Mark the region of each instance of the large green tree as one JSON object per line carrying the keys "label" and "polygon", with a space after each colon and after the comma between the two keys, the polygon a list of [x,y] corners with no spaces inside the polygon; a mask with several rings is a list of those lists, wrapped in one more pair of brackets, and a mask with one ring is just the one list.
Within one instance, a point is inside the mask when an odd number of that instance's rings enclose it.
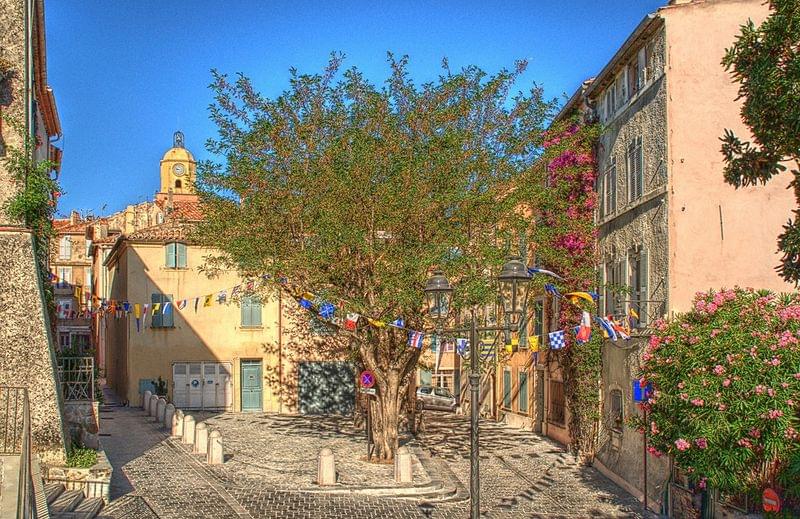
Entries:
{"label": "large green tree", "polygon": [[[754,142],[742,141],[730,130],[724,131],[722,150],[726,165],[724,175],[727,182],[737,187],[766,183],[773,177],[786,170],[782,162],[794,162],[792,189],[800,207],[800,171],[795,167],[800,158],[800,3],[796,0],[770,0],[771,15],[757,28],[751,20],[743,26],[733,46],[727,50],[722,63],[739,85],[739,98],[743,99],[741,114],[745,123],[752,132]],[[797,221],[800,211],[796,208],[793,219],[789,220],[779,238],[779,248],[783,254],[781,263],[777,269],[785,280],[800,284],[800,228]]]}
{"label": "large green tree", "polygon": [[[532,243],[532,214],[514,185],[532,179],[532,167],[539,155],[543,128],[556,105],[545,101],[539,88],[511,96],[511,88],[524,69],[524,63],[490,76],[474,66],[454,72],[444,62],[442,74],[435,80],[418,86],[409,79],[406,59],[389,58],[390,75],[379,88],[367,81],[357,69],[342,70],[342,57],[335,54],[322,74],[302,75],[292,69],[289,89],[272,99],[259,93],[244,75],[232,81],[225,75],[214,72],[212,117],[220,133],[207,147],[222,160],[202,166],[200,191],[208,219],[198,229],[200,239],[224,252],[219,259],[247,274],[270,273],[279,290],[309,290],[330,302],[344,301],[346,311],[388,321],[402,316],[410,329],[431,330],[423,308],[423,287],[432,267],[441,268],[457,286],[456,305],[461,308],[493,301],[497,290],[490,281],[508,253],[519,250],[519,243]],[[377,410],[374,429],[379,458],[391,459],[398,443],[398,420],[408,377],[416,365],[421,351],[407,346],[408,331],[365,325],[356,332],[345,333],[355,358],[376,374]]]}

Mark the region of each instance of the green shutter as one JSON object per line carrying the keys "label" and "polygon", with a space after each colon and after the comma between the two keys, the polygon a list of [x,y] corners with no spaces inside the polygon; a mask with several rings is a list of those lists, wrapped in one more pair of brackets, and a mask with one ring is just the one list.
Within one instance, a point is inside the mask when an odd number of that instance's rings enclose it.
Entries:
{"label": "green shutter", "polygon": [[528,412],[528,373],[520,371],[519,375],[518,408],[520,412]]}
{"label": "green shutter", "polygon": [[161,294],[155,293],[151,295],[151,308],[149,311],[151,314],[151,328],[162,327],[162,315],[161,311],[154,313],[152,311],[152,305],[156,303],[161,303]]}
{"label": "green shutter", "polygon": [[[161,310],[162,318],[162,326],[167,327],[174,327],[174,311],[173,294],[166,294],[162,296],[162,306]],[[169,310],[165,315],[163,305],[168,302],[171,303]]]}
{"label": "green shutter", "polygon": [[511,408],[511,371],[506,369],[503,373],[503,407],[509,409]]}
{"label": "green shutter", "polygon": [[241,327],[256,327],[262,325],[262,308],[261,301],[255,296],[244,296],[241,301]]}
{"label": "green shutter", "polygon": [[187,268],[187,249],[186,244],[180,243],[176,243],[177,257],[177,268]]}
{"label": "green shutter", "polygon": [[167,268],[176,268],[176,256],[175,249],[176,243],[167,243],[165,247],[165,251],[166,257],[165,264]]}

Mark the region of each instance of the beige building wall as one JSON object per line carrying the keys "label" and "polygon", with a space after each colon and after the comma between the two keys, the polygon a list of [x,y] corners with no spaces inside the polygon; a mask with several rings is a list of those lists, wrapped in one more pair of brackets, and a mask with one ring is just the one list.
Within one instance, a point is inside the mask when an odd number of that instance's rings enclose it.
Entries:
{"label": "beige building wall", "polygon": [[777,238],[795,206],[792,192],[787,190],[791,174],[785,173],[764,186],[736,189],[724,183],[720,138],[727,127],[744,139],[749,139],[749,133],[740,117],[741,103],[736,101],[737,87],[720,64],[726,48],[731,46],[740,26],[750,18],[758,26],[768,14],[768,6],[759,0],[719,0],[664,8],[659,13],[665,21],[669,47],[668,109],[670,184],[669,222],[670,248],[670,311],[687,311],[696,291],[712,288],[739,286],[788,291],[794,287],[782,281],[774,269],[781,257],[777,252]]}

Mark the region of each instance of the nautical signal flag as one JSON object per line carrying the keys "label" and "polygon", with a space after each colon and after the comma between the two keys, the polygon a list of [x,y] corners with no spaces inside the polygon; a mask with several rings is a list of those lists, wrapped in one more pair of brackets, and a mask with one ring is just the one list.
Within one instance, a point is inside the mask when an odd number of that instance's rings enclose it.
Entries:
{"label": "nautical signal flag", "polygon": [[355,331],[357,327],[358,320],[360,316],[358,313],[348,313],[344,325],[345,329],[351,331]]}
{"label": "nautical signal flag", "polygon": [[399,317],[395,320],[388,324],[394,327],[403,328],[404,326],[404,321],[402,317]]}
{"label": "nautical signal flag", "polygon": [[603,332],[603,336],[613,341],[617,341],[618,337],[613,325],[604,318],[600,316],[595,316],[594,319],[599,325]]}
{"label": "nautical signal flag", "polygon": [[328,302],[322,302],[319,308],[319,314],[322,318],[330,320],[334,317],[335,310],[335,306]]}
{"label": "nautical signal flag", "polygon": [[178,301],[176,305],[179,310],[183,310],[187,305],[187,300],[185,299]]}
{"label": "nautical signal flag", "polygon": [[417,349],[422,349],[423,344],[424,334],[421,332],[410,330],[408,338],[408,345],[413,347]]}
{"label": "nautical signal flag", "polygon": [[463,357],[467,355],[469,351],[469,340],[465,338],[456,338],[456,350],[459,355]]}
{"label": "nautical signal flag", "polygon": [[584,343],[588,341],[591,336],[591,315],[588,311],[583,311],[582,314],[581,322],[576,333],[576,340],[579,342]]}
{"label": "nautical signal flag", "polygon": [[557,331],[548,333],[548,337],[549,345],[550,349],[561,349],[565,347],[566,343],[564,330]]}
{"label": "nautical signal flag", "polygon": [[213,294],[209,294],[205,296],[204,297],[204,302],[203,306],[205,307],[209,307],[213,305],[212,304]]}
{"label": "nautical signal flag", "polygon": [[544,286],[545,291],[549,294],[555,297],[561,297],[560,293],[554,284],[546,283]]}
{"label": "nautical signal flag", "polygon": [[386,323],[382,321],[373,319],[367,318],[368,322],[373,326],[378,328],[387,326],[386,325]]}

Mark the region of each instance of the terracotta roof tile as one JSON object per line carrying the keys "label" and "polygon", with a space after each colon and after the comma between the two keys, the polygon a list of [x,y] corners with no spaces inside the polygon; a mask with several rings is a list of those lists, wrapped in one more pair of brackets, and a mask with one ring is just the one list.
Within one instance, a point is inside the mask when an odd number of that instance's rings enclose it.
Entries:
{"label": "terracotta roof tile", "polygon": [[[179,220],[192,222],[202,220],[204,216],[200,202],[196,199],[192,199],[188,200],[175,200],[172,204],[172,209],[169,213],[169,217]],[[167,200],[161,200],[157,202],[159,207],[166,212]]]}
{"label": "terracotta roof tile", "polygon": [[138,230],[128,235],[127,239],[133,241],[145,241],[162,242],[178,240],[183,241],[187,239],[188,233],[188,227],[172,221],[169,221],[162,224]]}
{"label": "terracotta roof tile", "polygon": [[90,222],[85,221],[81,221],[71,224],[69,219],[56,219],[52,221],[55,231],[59,233],[70,234],[84,234],[89,223]]}

